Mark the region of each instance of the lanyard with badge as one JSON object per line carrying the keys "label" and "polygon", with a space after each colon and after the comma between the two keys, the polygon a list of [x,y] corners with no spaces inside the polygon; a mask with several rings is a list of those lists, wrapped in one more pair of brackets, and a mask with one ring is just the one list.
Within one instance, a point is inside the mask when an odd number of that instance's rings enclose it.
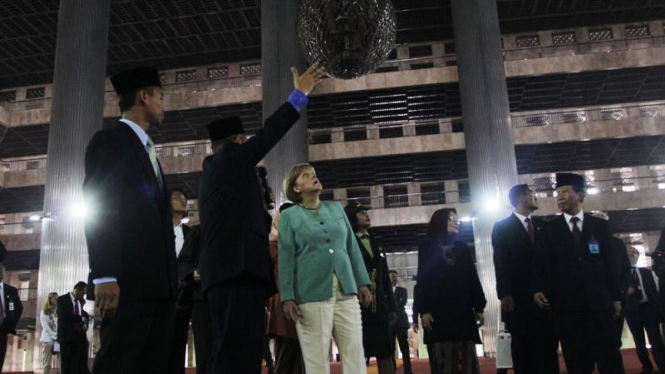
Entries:
{"label": "lanyard with badge", "polygon": [[599,244],[597,240],[596,241],[593,235],[592,236],[588,243],[589,251],[590,254],[599,254],[600,252],[599,248]]}

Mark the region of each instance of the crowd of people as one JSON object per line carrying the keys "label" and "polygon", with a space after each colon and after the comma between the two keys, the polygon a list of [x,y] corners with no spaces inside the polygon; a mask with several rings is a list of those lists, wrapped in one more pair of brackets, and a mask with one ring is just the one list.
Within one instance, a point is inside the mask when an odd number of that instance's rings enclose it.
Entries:
{"label": "crowd of people", "polygon": [[[323,187],[312,165],[297,164],[284,176],[283,191],[289,201],[273,211],[274,197],[261,161],[298,120],[311,92],[325,74],[316,63],[302,73],[292,67],[294,92],[266,121],[263,128],[248,140],[239,116],[217,120],[207,125],[214,153],[204,159],[199,197],[200,224],[189,228],[182,220],[188,216],[186,191],[169,188],[148,131],[159,126],[164,117],[163,95],[157,69],[146,67],[130,69],[111,77],[123,117],[115,127],[97,132],[86,149],[84,193],[91,214],[85,223],[90,270],[88,283],[78,282],[68,294],[49,293],[40,312],[43,367],[48,374],[55,356],[61,361],[62,373],[88,373],[88,326],[91,320],[84,308],[86,292],[101,318],[100,341],[92,373],[183,373],[190,323],[194,335],[197,373],[260,373],[264,357],[275,374],[328,374],[332,339],[337,344],[344,374],[366,373],[368,358],[376,358],[379,374],[396,374],[396,341],[403,356],[403,373],[412,374],[408,340],[407,289],[398,286],[398,272],[389,269],[384,248],[370,233],[369,208],[353,201],[345,205],[319,199]],[[624,315],[635,338],[638,355],[645,373],[653,370],[643,335],[647,332],[657,369],[665,371],[665,351],[659,325],[663,316],[662,299],[651,271],[634,267],[641,253],[611,235],[607,218],[594,216],[582,209],[587,187],[583,176],[563,172],[556,176],[556,201],[561,214],[547,221],[531,215],[539,208],[536,196],[527,184],[511,188],[508,198],[515,212],[495,224],[492,236],[497,285],[503,319],[511,335],[515,374],[559,373],[559,343],[569,374],[591,374],[597,365],[601,374],[623,374],[620,350]],[[418,278],[414,289],[413,328],[423,332],[432,374],[481,373],[476,351],[487,302],[476,268],[472,249],[457,238],[460,222],[455,209],[440,209],[431,216],[426,239],[418,246]],[[13,334],[22,309],[16,289],[1,282],[0,332]],[[663,235],[654,257],[653,271],[665,280]],[[274,339],[274,366],[271,355],[267,336]]]}

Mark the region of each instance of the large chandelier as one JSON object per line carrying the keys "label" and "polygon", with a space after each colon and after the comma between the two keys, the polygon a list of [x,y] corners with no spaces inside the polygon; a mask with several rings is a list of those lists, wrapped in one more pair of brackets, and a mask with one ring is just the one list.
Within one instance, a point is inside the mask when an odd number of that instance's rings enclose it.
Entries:
{"label": "large chandelier", "polygon": [[313,62],[317,61],[325,68],[328,75],[342,79],[353,79],[373,72],[384,62],[394,47],[396,31],[395,11],[390,0],[302,0],[299,17],[298,29],[300,46],[308,61]]}

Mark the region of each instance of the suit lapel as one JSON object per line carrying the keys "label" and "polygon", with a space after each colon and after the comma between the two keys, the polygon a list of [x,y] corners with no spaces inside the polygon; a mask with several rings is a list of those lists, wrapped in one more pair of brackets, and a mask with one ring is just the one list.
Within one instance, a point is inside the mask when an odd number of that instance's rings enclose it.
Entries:
{"label": "suit lapel", "polygon": [[[144,145],[141,143],[139,138],[129,126],[121,122],[118,126],[125,135],[135,155],[139,160],[144,170],[150,181],[152,189],[155,194],[155,198],[158,200],[160,208],[164,209],[165,204],[164,191],[160,191],[159,185],[154,169]],[[159,165],[162,176],[164,175],[160,165]],[[166,183],[164,179],[164,187],[166,189]]]}
{"label": "suit lapel", "polygon": [[531,240],[528,233],[523,224],[518,217],[514,214],[511,215],[512,219],[511,222],[513,230],[516,236],[520,238],[521,240],[527,244],[529,248],[533,247]]}
{"label": "suit lapel", "polygon": [[[591,239],[593,235],[594,231],[594,222],[590,215],[585,214],[583,224],[581,236],[580,249],[584,249],[584,248]],[[598,240],[598,237],[593,239]]]}
{"label": "suit lapel", "polygon": [[[360,239],[360,238],[355,235],[355,232],[354,235],[356,238],[357,242],[362,254],[364,259],[366,263],[373,263],[373,259],[372,258],[369,254],[367,250]],[[371,242],[370,240],[370,244],[371,246]]]}
{"label": "suit lapel", "polygon": [[570,248],[577,249],[576,243],[569,226],[563,214],[561,214],[554,222],[557,226],[557,230],[561,235],[567,242],[566,248]]}

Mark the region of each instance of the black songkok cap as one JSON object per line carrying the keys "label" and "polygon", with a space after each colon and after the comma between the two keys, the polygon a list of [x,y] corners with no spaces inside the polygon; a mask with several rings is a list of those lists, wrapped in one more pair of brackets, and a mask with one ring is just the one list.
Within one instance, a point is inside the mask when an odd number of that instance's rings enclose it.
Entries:
{"label": "black songkok cap", "polygon": [[364,211],[370,210],[372,206],[368,206],[364,205],[357,201],[351,201],[345,206],[344,210],[348,218],[350,219],[358,213]]}
{"label": "black songkok cap", "polygon": [[115,75],[110,79],[116,93],[120,96],[127,94],[142,88],[153,86],[157,86],[161,87],[161,83],[158,71],[156,68],[150,67],[136,67],[119,73]]}
{"label": "black songkok cap", "polygon": [[576,190],[582,190],[586,189],[586,182],[584,177],[580,175],[572,173],[556,173],[556,188],[563,186],[572,186]]}
{"label": "black songkok cap", "polygon": [[235,135],[245,134],[243,127],[240,117],[234,116],[214,121],[208,124],[207,127],[210,139],[211,142],[215,142],[226,138]]}

